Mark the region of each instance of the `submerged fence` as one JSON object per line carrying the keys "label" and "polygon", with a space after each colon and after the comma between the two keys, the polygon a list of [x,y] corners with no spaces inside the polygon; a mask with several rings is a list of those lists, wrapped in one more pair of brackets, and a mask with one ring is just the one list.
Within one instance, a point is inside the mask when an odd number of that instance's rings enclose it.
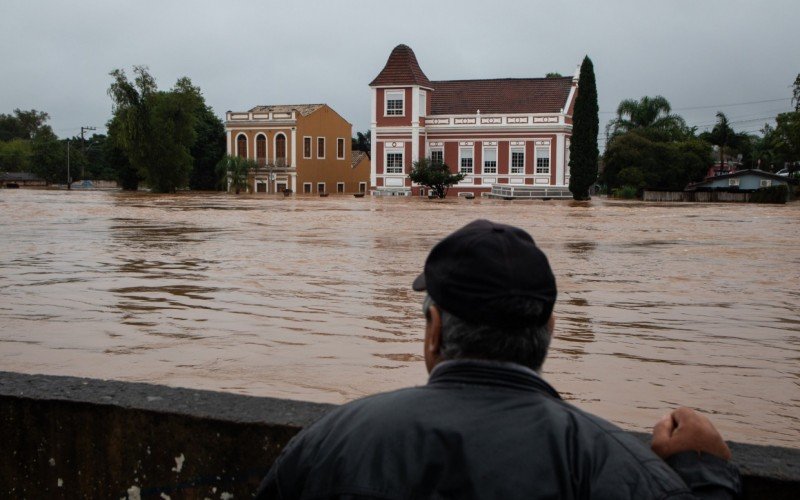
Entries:
{"label": "submerged fence", "polygon": [[643,201],[654,202],[749,202],[752,196],[751,192],[706,191],[657,191],[645,190],[643,193]]}

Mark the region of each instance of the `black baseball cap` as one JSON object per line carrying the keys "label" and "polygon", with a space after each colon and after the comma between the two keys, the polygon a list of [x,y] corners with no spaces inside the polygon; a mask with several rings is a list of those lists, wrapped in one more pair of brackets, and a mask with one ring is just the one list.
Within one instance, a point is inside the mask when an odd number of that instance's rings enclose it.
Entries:
{"label": "black baseball cap", "polygon": [[448,312],[467,322],[507,327],[519,327],[544,324],[550,319],[557,294],[556,282],[547,258],[527,232],[519,228],[486,220],[475,220],[441,240],[431,251],[426,260],[424,270],[414,281],[412,287],[416,291],[427,291],[434,302]]}

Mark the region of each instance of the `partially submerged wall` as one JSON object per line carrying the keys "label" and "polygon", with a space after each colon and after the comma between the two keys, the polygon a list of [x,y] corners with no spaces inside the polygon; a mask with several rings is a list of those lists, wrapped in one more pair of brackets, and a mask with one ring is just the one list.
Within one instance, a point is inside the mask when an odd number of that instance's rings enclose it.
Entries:
{"label": "partially submerged wall", "polygon": [[[0,498],[154,498],[221,499],[250,498],[270,465],[290,437],[331,409],[330,405],[175,388],[145,384],[0,372]],[[800,450],[730,443],[735,459],[743,474],[746,498],[795,498],[800,488]],[[649,437],[638,435],[645,442]]]}

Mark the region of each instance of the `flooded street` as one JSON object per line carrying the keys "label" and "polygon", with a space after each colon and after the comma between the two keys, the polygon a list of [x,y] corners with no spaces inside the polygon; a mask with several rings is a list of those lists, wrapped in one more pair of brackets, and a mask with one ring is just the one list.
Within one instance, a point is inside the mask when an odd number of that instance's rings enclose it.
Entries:
{"label": "flooded street", "polygon": [[707,410],[727,439],[800,448],[800,202],[784,206],[716,204],[661,205],[595,200],[586,205],[562,201],[514,202],[458,199],[442,201],[340,197],[283,199],[217,194],[152,195],[105,192],[2,190],[0,196],[0,370],[124,380],[334,403],[385,390],[424,383],[422,296],[409,288],[432,245],[444,235],[478,217],[525,227],[549,256],[559,285],[556,332],[544,376],[571,402],[629,429],[646,430],[669,409],[682,404]]}

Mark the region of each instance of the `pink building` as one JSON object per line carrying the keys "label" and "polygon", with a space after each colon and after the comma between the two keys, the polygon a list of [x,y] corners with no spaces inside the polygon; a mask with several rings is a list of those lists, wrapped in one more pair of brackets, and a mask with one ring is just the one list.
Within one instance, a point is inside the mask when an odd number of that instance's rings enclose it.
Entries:
{"label": "pink building", "polygon": [[423,157],[444,161],[452,170],[464,173],[466,178],[450,190],[450,195],[490,193],[492,186],[516,188],[533,192],[540,188],[550,188],[550,192],[561,191],[568,194],[569,174],[569,144],[572,128],[572,115],[579,76],[550,78],[502,78],[498,79],[430,81],[420,67],[412,49],[405,45],[399,45],[392,51],[384,68],[370,84],[372,100],[371,113],[371,191],[377,195],[426,195],[424,187],[413,185],[408,178],[413,163]]}

